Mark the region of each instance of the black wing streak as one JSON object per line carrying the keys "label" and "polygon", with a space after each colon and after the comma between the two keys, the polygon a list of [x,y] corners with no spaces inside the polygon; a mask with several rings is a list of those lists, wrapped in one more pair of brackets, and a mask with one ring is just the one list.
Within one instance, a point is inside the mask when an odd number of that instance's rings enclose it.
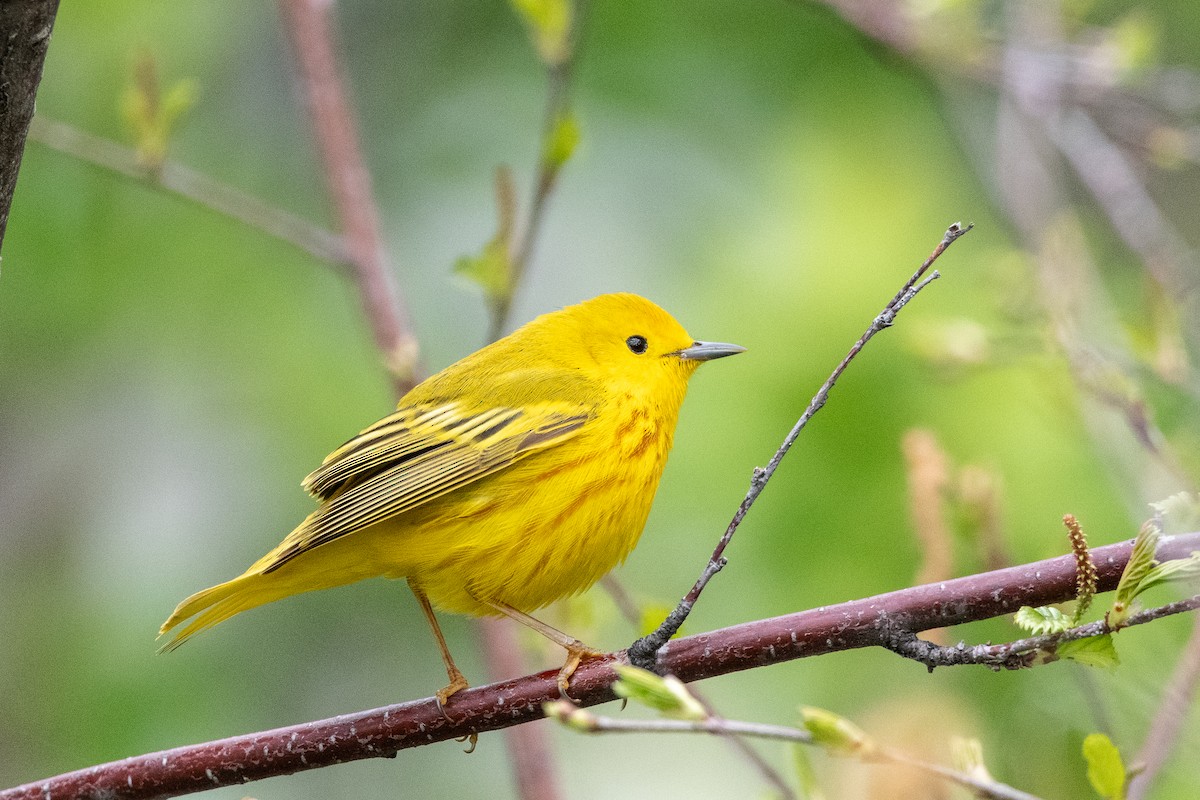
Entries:
{"label": "black wing streak", "polygon": [[[400,458],[381,464],[373,469],[350,473],[344,479],[321,485],[321,495],[326,501],[314,516],[313,528],[320,532],[315,536],[284,551],[263,573],[270,574],[294,558],[318,546],[353,532],[358,528],[347,529],[329,520],[326,513],[337,511],[332,502],[349,490],[359,487],[387,473],[402,472],[409,467],[407,463],[453,445],[453,440],[447,440],[405,454]],[[534,449],[547,442],[578,430],[588,421],[589,416],[585,414],[557,420],[528,433],[511,453],[515,455]],[[471,437],[478,442],[496,433],[523,415],[519,412]],[[487,474],[497,458],[505,459],[498,453],[484,450],[479,453],[479,460],[483,466],[482,473]],[[450,488],[457,488],[476,479],[479,472],[461,477]],[[457,422],[452,427],[457,429],[461,425]]]}

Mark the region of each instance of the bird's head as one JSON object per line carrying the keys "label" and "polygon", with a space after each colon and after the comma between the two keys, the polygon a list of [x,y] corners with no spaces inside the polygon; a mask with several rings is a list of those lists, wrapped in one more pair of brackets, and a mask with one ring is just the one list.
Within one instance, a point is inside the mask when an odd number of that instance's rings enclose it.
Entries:
{"label": "bird's head", "polygon": [[669,313],[652,302],[634,294],[620,293],[602,295],[546,316],[539,320],[551,327],[563,350],[577,357],[576,367],[587,375],[603,382],[612,389],[643,395],[682,399],[688,379],[702,362],[742,352],[744,348],[731,344],[695,341]]}

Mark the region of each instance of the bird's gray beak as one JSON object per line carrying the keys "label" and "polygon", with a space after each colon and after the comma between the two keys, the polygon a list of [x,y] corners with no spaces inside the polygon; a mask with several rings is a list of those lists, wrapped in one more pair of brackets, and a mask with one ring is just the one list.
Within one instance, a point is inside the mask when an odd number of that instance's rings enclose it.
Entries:
{"label": "bird's gray beak", "polygon": [[744,352],[745,348],[734,344],[714,342],[701,342],[697,341],[691,346],[668,354],[683,359],[702,361],[706,361],[733,355]]}

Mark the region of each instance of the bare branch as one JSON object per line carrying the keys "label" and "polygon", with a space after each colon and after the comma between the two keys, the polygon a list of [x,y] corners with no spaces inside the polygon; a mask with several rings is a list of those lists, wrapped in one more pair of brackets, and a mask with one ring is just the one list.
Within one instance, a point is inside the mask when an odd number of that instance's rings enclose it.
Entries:
{"label": "bare branch", "polygon": [[241,190],[177,163],[165,162],[157,169],[148,169],[140,164],[134,149],[60,122],[37,117],[30,128],[31,140],[85,162],[163,190],[288,243],[322,261],[343,269],[349,266],[348,255],[340,237],[307,220],[279,209]]}
{"label": "bare branch", "polygon": [[[57,797],[136,800],[188,793],[365,758],[393,756],[400,750],[525,723],[543,717],[542,703],[558,699],[557,667],[537,674],[469,689],[455,695],[444,717],[432,698],[135,757],[0,791],[0,800],[50,800]],[[1013,613],[1022,605],[1042,605],[1069,600],[1075,595],[1076,563],[1072,554],[1061,557],[749,623],[669,641],[658,654],[661,668],[688,682],[795,659],[886,643],[878,621],[881,615],[916,632]],[[612,664],[625,656],[617,652],[604,658],[585,660],[572,679],[572,696],[581,707],[614,700]],[[1114,590],[1131,553],[1131,541],[1092,549],[1100,592]],[[1178,558],[1200,548],[1200,532],[1164,539],[1157,552],[1160,559]]]}
{"label": "bare branch", "polygon": [[[699,720],[653,719],[618,719],[593,715],[564,703],[555,706],[560,719],[571,728],[588,733],[697,733],[734,737],[738,740],[745,738],[756,738],[782,741],[796,744],[813,745],[815,740],[809,731],[785,726],[733,720],[712,716]],[[972,790],[977,796],[994,800],[1038,800],[1037,797],[996,781],[986,781],[963,772],[916,758],[896,749],[877,747],[861,754],[861,760],[874,763],[885,762],[900,764],[929,773]]]}
{"label": "bare branch", "polygon": [[1166,763],[1179,740],[1182,726],[1192,708],[1197,686],[1200,682],[1200,614],[1195,619],[1191,635],[1170,680],[1164,688],[1159,707],[1151,723],[1149,731],[1136,760],[1145,768],[1131,779],[1126,800],[1140,800],[1147,795],[1162,768]]}
{"label": "bare branch", "polygon": [[[546,730],[540,726],[520,725],[505,729],[505,744],[509,752],[512,771],[518,797],[522,800],[557,800],[562,796],[554,755]],[[474,629],[486,658],[489,673],[497,680],[510,676],[523,674],[529,668],[512,625],[505,620],[494,618],[483,618],[475,621]],[[456,706],[452,706],[451,715],[457,716]]]}
{"label": "bare branch", "polygon": [[418,344],[388,268],[379,231],[378,211],[373,199],[370,178],[361,153],[355,121],[334,47],[334,37],[328,17],[329,3],[321,0],[280,0],[280,9],[299,70],[328,184],[365,313],[399,394],[414,386],[420,372]]}
{"label": "bare branch", "polygon": [[588,0],[571,0],[571,29],[566,34],[565,46],[559,59],[546,64],[547,90],[536,174],[532,186],[524,226],[517,240],[513,242],[509,253],[511,269],[507,289],[496,297],[495,306],[492,310],[489,342],[502,336],[507,324],[513,300],[529,264],[545,215],[550,197],[556,185],[562,163],[548,153],[549,145],[570,106],[570,86],[580,47],[582,29],[588,10]]}
{"label": "bare branch", "polygon": [[893,324],[899,311],[924,288],[940,275],[936,271],[925,277],[932,264],[952,243],[971,229],[974,224],[955,223],[949,227],[940,243],[870,325],[820,388],[765,468],[755,468],[749,489],[697,581],[657,630],[633,643],[628,650],[632,664],[652,671],[656,670],[655,655],[678,631],[688,616],[706,585],[725,565],[724,551],[742,521],[810,419],[824,406],[833,387],[844,371],[873,336]]}
{"label": "bare branch", "polygon": [[1086,111],[1076,108],[1062,113],[1061,119],[1039,118],[1047,138],[1051,140],[1107,216],[1113,229],[1142,261],[1149,272],[1167,289],[1175,300],[1188,301],[1196,296],[1200,286],[1197,259],[1185,240],[1168,219],[1151,195],[1130,159],[1109,138]]}
{"label": "bare branch", "polygon": [[1200,595],[1192,597],[1140,612],[1131,616],[1118,627],[1101,620],[1057,633],[1027,638],[999,645],[984,644],[968,647],[962,644],[950,647],[939,646],[919,638],[910,630],[896,627],[890,620],[880,617],[880,627],[884,634],[882,644],[898,654],[925,664],[931,672],[938,666],[984,665],[996,670],[1003,669],[1011,670],[1030,667],[1039,653],[1052,654],[1059,644],[1115,632],[1126,627],[1143,624],[1172,615],[1200,609]]}

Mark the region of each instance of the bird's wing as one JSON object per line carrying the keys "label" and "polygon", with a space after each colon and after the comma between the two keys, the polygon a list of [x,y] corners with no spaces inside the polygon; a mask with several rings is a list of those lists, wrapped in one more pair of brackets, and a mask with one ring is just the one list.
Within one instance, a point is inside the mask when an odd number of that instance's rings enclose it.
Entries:
{"label": "bird's wing", "polygon": [[533,453],[556,445],[575,435],[590,417],[583,409],[564,403],[550,403],[518,408],[494,408],[468,413],[456,402],[437,405],[406,407],[376,423],[326,457],[321,467],[303,479],[304,489],[325,502],[289,536],[264,571],[271,572],[305,551],[408,510],[500,470]]}

